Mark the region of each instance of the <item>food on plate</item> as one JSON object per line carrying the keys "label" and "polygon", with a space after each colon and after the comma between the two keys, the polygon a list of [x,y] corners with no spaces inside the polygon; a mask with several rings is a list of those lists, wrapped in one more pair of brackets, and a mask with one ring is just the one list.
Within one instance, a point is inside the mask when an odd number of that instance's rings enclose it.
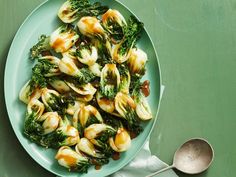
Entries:
{"label": "food on plate", "polygon": [[109,163],[110,158],[119,160],[119,154],[128,150],[132,145],[132,139],[138,136],[143,130],[145,122],[153,117],[146,97],[150,94],[149,81],[142,81],[146,71],[145,67],[148,60],[148,56],[145,51],[136,45],[143,29],[143,23],[133,16],[125,17],[116,9],[111,9],[97,2],[92,4],[87,0],[67,0],[60,8],[57,14],[63,24],[49,34],[40,36],[38,41],[30,50],[30,58],[34,63],[30,80],[23,86],[19,94],[19,99],[27,105],[24,123],[24,134],[30,141],[47,148],[53,148],[57,150],[55,158],[61,166],[83,173],[86,173],[89,167],[93,165],[98,169],[103,165]]}

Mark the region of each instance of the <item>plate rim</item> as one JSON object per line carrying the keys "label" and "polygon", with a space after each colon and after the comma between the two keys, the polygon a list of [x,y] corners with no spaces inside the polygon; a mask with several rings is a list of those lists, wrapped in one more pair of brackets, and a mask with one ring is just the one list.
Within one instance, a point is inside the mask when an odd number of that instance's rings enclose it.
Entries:
{"label": "plate rim", "polygon": [[[19,134],[14,125],[12,118],[10,118],[10,103],[9,105],[10,100],[8,99],[7,92],[7,80],[6,78],[8,73],[9,63],[10,57],[12,52],[14,52],[13,46],[18,37],[21,30],[25,24],[37,10],[50,1],[51,0],[45,0],[34,8],[26,17],[18,28],[11,43],[7,56],[5,64],[4,75],[4,98],[6,106],[7,114],[8,118],[10,121],[11,126],[17,138],[17,140],[27,153],[31,159],[32,159],[38,164],[46,170],[51,173],[57,175],[61,175],[49,168],[45,165],[44,164],[39,162],[33,155],[32,157],[32,153],[26,146],[26,145],[21,142],[21,138]],[[159,80],[159,86],[158,103],[156,111],[156,116],[152,118],[154,119],[150,130],[147,134],[147,136],[142,144],[138,149],[129,159],[116,169],[116,171],[110,172],[109,170],[109,174],[105,174],[108,175],[113,174],[121,169],[134,159],[141,150],[150,137],[150,135],[152,132],[157,122],[157,119],[160,107],[161,99],[162,74],[159,59],[156,48],[150,35],[148,31],[144,25],[144,28],[143,28],[147,35],[151,43],[152,48],[153,46],[154,53],[156,57],[155,59],[157,63],[158,68]],[[140,20],[134,12],[123,3],[118,0],[112,0],[124,7],[127,10],[139,20]]]}

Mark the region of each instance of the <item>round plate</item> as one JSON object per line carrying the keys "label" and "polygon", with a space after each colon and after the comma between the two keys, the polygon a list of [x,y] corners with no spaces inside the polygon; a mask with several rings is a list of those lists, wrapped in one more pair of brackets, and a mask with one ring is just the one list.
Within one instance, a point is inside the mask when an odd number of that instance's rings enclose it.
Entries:
{"label": "round plate", "polygon": [[[14,131],[21,144],[34,160],[49,171],[59,176],[76,177],[78,176],[85,177],[91,176],[96,177],[106,176],[115,172],[120,169],[133,159],[142,147],[147,139],[155,123],[159,106],[160,90],[161,80],[159,67],[156,53],[150,38],[146,30],[143,30],[141,38],[138,42],[137,46],[142,49],[147,53],[149,60],[147,66],[147,71],[144,80],[148,79],[151,83],[150,87],[151,93],[148,99],[153,115],[153,119],[144,123],[144,130],[137,138],[133,139],[131,148],[126,152],[122,154],[120,159],[116,161],[110,160],[109,164],[103,166],[101,170],[98,171],[91,167],[87,174],[79,174],[76,172],[70,172],[65,168],[59,165],[55,159],[56,150],[43,148],[29,141],[23,134],[23,127],[26,109],[26,105],[21,102],[18,98],[19,92],[23,85],[30,79],[33,62],[29,58],[29,49],[37,42],[38,38],[41,34],[45,34],[50,35],[61,23],[56,14],[60,6],[63,4],[64,0],[50,0],[43,3],[30,14],[19,29],[12,43],[6,63],[4,83],[6,105],[10,121]],[[129,9],[117,1],[111,0],[94,0],[97,1],[101,1],[101,3],[110,7],[119,10],[123,14],[126,19],[131,15],[134,15]]]}

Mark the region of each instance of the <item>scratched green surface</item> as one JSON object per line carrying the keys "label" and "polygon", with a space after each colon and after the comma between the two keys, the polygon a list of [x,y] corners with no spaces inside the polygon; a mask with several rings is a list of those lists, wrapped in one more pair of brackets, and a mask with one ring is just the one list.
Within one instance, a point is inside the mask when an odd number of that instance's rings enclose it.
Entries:
{"label": "scratched green surface", "polygon": [[[215,149],[215,159],[210,169],[206,173],[194,176],[199,177],[233,177],[236,175],[235,171],[236,157],[236,143],[235,139],[236,123],[236,12],[236,0],[128,0],[120,0],[126,5],[143,21],[154,42],[156,48],[158,52],[162,73],[163,82],[166,86],[158,118],[159,120],[151,136],[151,149],[153,153],[169,164],[171,164],[174,151],[182,142],[192,137],[202,137],[208,139]],[[8,50],[12,40],[19,26],[25,18],[42,0],[0,0],[0,95],[0,135],[1,139],[0,148],[0,177],[50,177],[54,176],[35,163],[23,149],[14,135],[7,116],[4,100],[3,87],[3,79],[5,63]],[[189,176],[178,172],[180,177],[187,177]]]}

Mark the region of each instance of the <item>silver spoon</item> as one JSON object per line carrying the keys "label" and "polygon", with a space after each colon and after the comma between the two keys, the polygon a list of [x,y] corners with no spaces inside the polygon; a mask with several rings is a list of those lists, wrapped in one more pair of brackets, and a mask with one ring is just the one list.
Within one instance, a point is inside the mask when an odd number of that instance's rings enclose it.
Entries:
{"label": "silver spoon", "polygon": [[204,171],[209,167],[213,160],[214,156],[214,152],[212,146],[205,140],[201,138],[195,138],[189,140],[182,145],[175,153],[173,163],[172,165],[165,168],[161,170],[147,176],[145,177],[152,177],[160,173],[172,168],[175,168],[180,171],[187,174],[196,174],[200,173]]}

